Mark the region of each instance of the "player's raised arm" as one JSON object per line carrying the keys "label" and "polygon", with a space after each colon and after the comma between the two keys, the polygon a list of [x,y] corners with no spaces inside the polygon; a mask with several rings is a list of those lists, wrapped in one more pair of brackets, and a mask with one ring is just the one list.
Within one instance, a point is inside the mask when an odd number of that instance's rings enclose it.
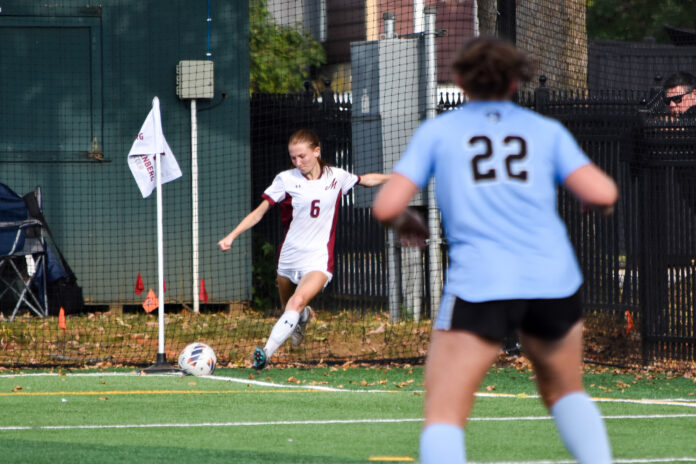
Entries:
{"label": "player's raised arm", "polygon": [[218,246],[221,251],[226,251],[230,249],[233,242],[238,236],[258,223],[270,208],[270,203],[265,198],[259,205],[258,207],[251,212],[236,226],[234,230],[218,242]]}
{"label": "player's raised arm", "polygon": [[367,187],[372,187],[384,184],[391,178],[391,174],[371,173],[360,176],[360,180],[359,185]]}

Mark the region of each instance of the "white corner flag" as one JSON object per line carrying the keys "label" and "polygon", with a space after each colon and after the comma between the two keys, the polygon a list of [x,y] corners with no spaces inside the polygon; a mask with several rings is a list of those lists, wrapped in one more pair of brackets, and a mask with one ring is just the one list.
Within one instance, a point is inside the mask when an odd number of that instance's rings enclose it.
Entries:
{"label": "white corner flag", "polygon": [[151,110],[142,126],[138,135],[132,146],[128,155],[128,164],[138,186],[144,198],[148,197],[157,186],[155,158],[159,154],[163,155],[160,161],[161,171],[161,184],[166,183],[181,177],[182,173],[170,147],[167,143],[162,130],[159,101],[158,97],[154,97]]}

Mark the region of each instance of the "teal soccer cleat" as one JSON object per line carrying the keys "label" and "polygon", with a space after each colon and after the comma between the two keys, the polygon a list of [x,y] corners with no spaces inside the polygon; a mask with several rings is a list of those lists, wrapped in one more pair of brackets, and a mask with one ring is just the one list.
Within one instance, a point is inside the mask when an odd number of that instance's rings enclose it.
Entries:
{"label": "teal soccer cleat", "polygon": [[253,360],[252,367],[257,370],[261,370],[265,368],[267,364],[267,357],[265,352],[262,348],[258,347],[254,351],[252,356]]}

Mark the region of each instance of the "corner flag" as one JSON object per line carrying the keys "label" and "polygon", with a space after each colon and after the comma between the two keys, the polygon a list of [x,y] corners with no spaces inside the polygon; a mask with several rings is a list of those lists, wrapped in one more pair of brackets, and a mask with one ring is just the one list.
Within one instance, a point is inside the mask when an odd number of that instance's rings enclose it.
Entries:
{"label": "corner flag", "polygon": [[159,101],[158,97],[154,97],[151,110],[141,128],[139,133],[132,146],[128,155],[128,164],[143,197],[148,197],[157,186],[156,179],[156,165],[155,160],[157,155],[163,155],[160,161],[161,169],[161,184],[166,183],[181,177],[182,173],[170,147],[167,143],[162,130]]}

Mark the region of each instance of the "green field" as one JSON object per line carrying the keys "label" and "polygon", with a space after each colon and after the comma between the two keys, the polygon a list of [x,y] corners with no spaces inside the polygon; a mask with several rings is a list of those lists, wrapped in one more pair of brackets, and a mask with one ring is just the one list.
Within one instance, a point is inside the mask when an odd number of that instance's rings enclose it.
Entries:
{"label": "green field", "polygon": [[[15,463],[250,463],[334,463],[417,462],[418,435],[421,426],[423,394],[422,367],[393,368],[340,367],[304,369],[272,369],[259,373],[246,369],[220,369],[211,378],[141,375],[132,370],[53,372],[5,371],[0,380],[0,462]],[[617,462],[696,462],[696,383],[690,378],[640,374],[622,374],[606,371],[586,374],[587,391],[596,399],[605,417]],[[573,461],[563,448],[552,422],[536,396],[532,373],[524,369],[494,368],[482,386],[466,435],[468,458],[474,463],[564,463]]]}

